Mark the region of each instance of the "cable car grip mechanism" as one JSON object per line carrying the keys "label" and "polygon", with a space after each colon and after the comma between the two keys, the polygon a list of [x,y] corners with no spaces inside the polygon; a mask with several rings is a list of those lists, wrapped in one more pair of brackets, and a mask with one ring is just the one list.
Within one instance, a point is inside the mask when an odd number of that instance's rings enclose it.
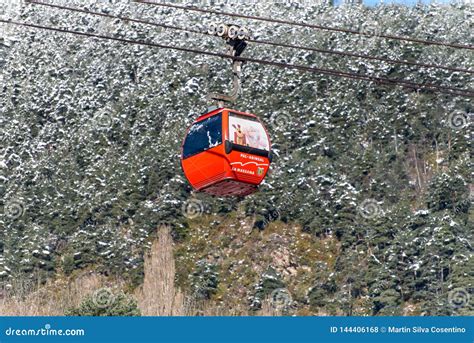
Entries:
{"label": "cable car grip mechanism", "polygon": [[[233,86],[232,91],[228,94],[209,93],[208,100],[212,101],[216,101],[219,108],[224,107],[224,103],[235,103],[238,97],[241,92],[241,74],[243,61],[232,59]],[[238,37],[231,38],[227,35],[222,36],[226,41],[227,46],[228,44],[228,54],[233,57],[238,57],[242,54],[248,44],[244,41],[246,40]]]}

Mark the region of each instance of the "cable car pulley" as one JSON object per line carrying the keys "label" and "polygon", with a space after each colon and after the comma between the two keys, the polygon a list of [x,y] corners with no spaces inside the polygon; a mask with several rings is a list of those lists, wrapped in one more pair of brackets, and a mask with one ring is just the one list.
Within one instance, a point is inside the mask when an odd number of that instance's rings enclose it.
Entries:
{"label": "cable car pulley", "polygon": [[[208,30],[208,33],[225,39],[228,46],[228,55],[237,57],[241,55],[247,46],[247,42],[245,40],[249,38],[249,30],[244,27],[239,27],[235,25],[228,25],[221,23],[219,24],[215,23],[211,23]],[[241,81],[242,61],[232,60],[233,86],[232,90],[228,95],[213,93],[208,95],[208,100],[217,102],[217,107],[223,107],[226,102],[234,104],[241,92]]]}

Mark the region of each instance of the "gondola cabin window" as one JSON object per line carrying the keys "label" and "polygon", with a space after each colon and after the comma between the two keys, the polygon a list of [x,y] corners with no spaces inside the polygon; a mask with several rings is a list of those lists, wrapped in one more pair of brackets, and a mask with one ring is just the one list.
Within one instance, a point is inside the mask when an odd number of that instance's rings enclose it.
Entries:
{"label": "gondola cabin window", "polygon": [[269,151],[269,140],[266,131],[261,123],[256,118],[230,113],[229,116],[229,138],[232,143],[235,144],[252,148],[262,150]]}
{"label": "gondola cabin window", "polygon": [[222,144],[222,114],[220,113],[196,123],[190,128],[183,147],[183,158],[187,158],[194,155]]}

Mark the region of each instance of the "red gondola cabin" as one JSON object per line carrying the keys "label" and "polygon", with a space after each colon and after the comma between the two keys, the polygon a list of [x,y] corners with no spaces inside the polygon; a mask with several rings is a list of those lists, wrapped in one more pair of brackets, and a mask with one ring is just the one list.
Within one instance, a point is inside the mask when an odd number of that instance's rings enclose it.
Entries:
{"label": "red gondola cabin", "polygon": [[263,125],[255,115],[224,108],[220,108],[199,117],[188,130],[182,147],[181,164],[186,177],[195,190],[219,196],[244,196],[255,192],[269,170],[271,159],[270,140],[267,132]]}

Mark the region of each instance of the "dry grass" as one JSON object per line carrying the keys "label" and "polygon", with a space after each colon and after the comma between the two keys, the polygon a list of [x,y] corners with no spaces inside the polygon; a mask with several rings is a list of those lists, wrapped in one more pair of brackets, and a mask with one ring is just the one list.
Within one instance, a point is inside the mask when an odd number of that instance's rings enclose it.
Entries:
{"label": "dry grass", "polygon": [[72,280],[65,279],[48,282],[45,286],[33,285],[23,282],[13,282],[10,287],[4,289],[3,295],[0,299],[0,316],[63,316],[66,309],[77,306],[82,300],[86,296],[103,286],[105,280],[93,272],[78,276]]}

